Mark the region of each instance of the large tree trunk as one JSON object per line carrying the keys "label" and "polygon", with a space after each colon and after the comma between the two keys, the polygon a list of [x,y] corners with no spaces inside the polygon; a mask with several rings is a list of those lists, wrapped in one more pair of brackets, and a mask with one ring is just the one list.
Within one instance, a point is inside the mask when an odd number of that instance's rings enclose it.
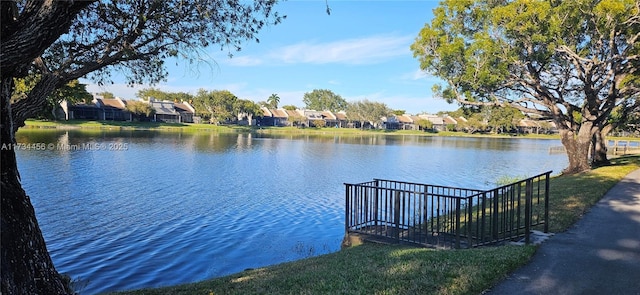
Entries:
{"label": "large tree trunk", "polygon": [[601,129],[596,130],[592,139],[592,145],[593,151],[592,149],[593,166],[603,166],[611,164],[607,157],[607,147],[605,138],[606,132]]}
{"label": "large tree trunk", "polygon": [[[14,149],[16,125],[13,117],[10,99],[13,89],[13,77],[25,77],[29,65],[39,56],[61,35],[67,32],[72,22],[80,11],[95,1],[47,0],[30,0],[23,3],[20,11],[14,1],[0,1],[0,14],[2,18],[0,40],[0,85],[1,121],[0,140],[2,149],[0,153],[1,187],[1,247],[0,251],[1,271],[1,294],[71,294],[68,280],[59,275],[52,263],[36,218],[34,209],[29,198],[21,186]],[[39,104],[35,103],[32,108],[38,108]],[[24,109],[32,109],[26,104]]]}
{"label": "large tree trunk", "polygon": [[10,101],[12,82],[12,77],[3,77],[1,88],[2,92],[1,113],[2,118],[1,139],[2,148],[1,153],[1,171],[2,175],[1,188],[1,264],[2,277],[1,288],[2,294],[67,294],[72,293],[69,287],[69,281],[64,279],[56,270],[49,255],[32,206],[29,198],[21,187],[14,148],[15,140],[12,124]]}
{"label": "large tree trunk", "polygon": [[577,135],[572,130],[566,129],[560,129],[561,141],[566,150],[569,163],[569,166],[562,172],[566,174],[572,174],[582,172],[591,169],[589,155],[589,151],[591,144],[591,140],[592,136],[590,123],[586,123],[581,126]]}

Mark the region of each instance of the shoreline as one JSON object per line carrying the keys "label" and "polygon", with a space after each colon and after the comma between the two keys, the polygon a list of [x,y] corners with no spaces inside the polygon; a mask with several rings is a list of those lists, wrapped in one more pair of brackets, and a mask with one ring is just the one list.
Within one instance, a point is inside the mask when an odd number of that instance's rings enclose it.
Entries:
{"label": "shoreline", "polygon": [[27,120],[24,127],[22,127],[18,130],[48,129],[67,130],[99,129],[102,130],[111,130],[115,131],[126,130],[157,131],[199,131],[265,133],[305,134],[314,135],[403,135],[426,136],[461,137],[511,138],[550,139],[559,139],[559,135],[555,134],[550,135],[546,134],[471,134],[463,132],[446,131],[434,132],[428,132],[412,130],[394,130],[372,129],[366,130],[350,128],[309,128],[261,126],[220,125],[184,123],[129,122],[105,121],[87,121],[83,120],[63,121],[53,121]]}
{"label": "shoreline", "polygon": [[[477,133],[471,134],[463,132],[453,131],[428,132],[412,130],[393,130],[371,129],[367,130],[348,128],[308,128],[263,126],[219,125],[187,123],[128,122],[75,120],[69,121],[49,121],[28,119],[20,130],[93,130],[116,131],[147,131],[170,132],[205,132],[238,133],[281,134],[302,135],[351,136],[374,135],[405,136],[403,135],[434,137],[463,137],[504,139],[508,138],[527,139],[537,139],[560,140],[560,136],[556,134],[503,134]],[[607,136],[608,140],[637,142],[640,146],[640,137]]]}

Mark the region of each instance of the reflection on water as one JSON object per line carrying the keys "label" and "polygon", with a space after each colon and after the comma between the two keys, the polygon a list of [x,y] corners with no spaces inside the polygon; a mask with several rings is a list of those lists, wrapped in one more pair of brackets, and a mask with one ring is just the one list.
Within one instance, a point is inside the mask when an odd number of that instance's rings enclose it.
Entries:
{"label": "reflection on water", "polygon": [[[368,136],[231,134],[210,132],[92,131],[21,130],[16,136],[19,143],[54,143],[46,150],[20,150],[17,154],[24,188],[31,197],[50,252],[58,270],[84,283],[83,294],[185,283],[339,250],[344,228],[344,182],[359,182],[377,178],[476,188],[490,187],[498,178],[528,176],[549,170],[559,171],[566,166],[566,156],[548,153],[549,147],[560,145],[556,140],[429,137],[393,135]],[[58,148],[66,146],[78,146],[74,149]]]}

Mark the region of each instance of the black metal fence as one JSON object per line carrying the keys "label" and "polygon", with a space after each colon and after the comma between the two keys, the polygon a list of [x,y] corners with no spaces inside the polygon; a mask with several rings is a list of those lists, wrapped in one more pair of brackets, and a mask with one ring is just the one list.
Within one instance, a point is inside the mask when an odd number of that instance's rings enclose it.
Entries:
{"label": "black metal fence", "polygon": [[356,184],[346,184],[346,201],[345,230],[346,234],[357,233],[372,239],[378,239],[400,243],[410,243],[438,247],[467,248],[525,237],[525,242],[530,242],[530,233],[534,226],[548,232],[549,179],[551,171],[490,190],[480,190],[376,179],[372,181]]}

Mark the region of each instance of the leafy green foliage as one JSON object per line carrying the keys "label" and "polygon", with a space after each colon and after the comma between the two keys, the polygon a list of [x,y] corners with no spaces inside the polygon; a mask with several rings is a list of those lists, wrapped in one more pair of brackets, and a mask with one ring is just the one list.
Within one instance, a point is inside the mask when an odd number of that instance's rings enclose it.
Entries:
{"label": "leafy green foliage", "polygon": [[[100,1],[92,4],[89,9],[83,10],[72,25],[69,33],[51,46],[45,56],[54,67],[62,67],[69,63],[82,70],[93,64],[92,76],[99,84],[110,81],[109,73],[114,70],[122,72],[131,84],[155,83],[163,80],[167,73],[164,67],[164,58],[173,57],[191,64],[203,61],[200,49],[215,44],[222,50],[240,50],[242,41],[249,39],[258,42],[257,33],[266,25],[280,23],[284,17],[273,11],[274,1],[263,0],[247,3],[238,0],[226,1],[186,1],[182,0],[150,1],[118,0],[120,1]],[[101,65],[97,70],[94,63]]]}
{"label": "leafy green foliage", "polygon": [[147,101],[151,98],[162,101],[170,101],[179,102],[184,101],[189,102],[193,99],[193,95],[183,92],[169,92],[163,91],[159,89],[151,87],[152,88],[145,88],[140,90],[136,92],[136,97],[143,100]]}
{"label": "leafy green foliage", "polygon": [[250,116],[261,116],[263,115],[263,111],[261,109],[260,105],[259,105],[254,102],[249,100],[239,99],[234,103],[233,107],[234,113],[235,115],[239,115],[244,114]]}
{"label": "leafy green foliage", "polygon": [[305,116],[301,115],[294,115],[296,116],[291,116],[287,117],[287,121],[289,122],[291,126],[299,126],[306,122],[307,120],[307,118]]}
{"label": "leafy green foliage", "polygon": [[[47,118],[56,119],[56,110],[60,108],[60,103],[65,100],[72,104],[81,102],[90,103],[93,97],[86,89],[86,84],[82,84],[77,79],[71,81],[57,89],[46,98],[46,105],[33,117],[40,118]],[[41,79],[41,75],[36,74],[32,74],[22,78],[14,78],[15,88],[14,92],[12,94],[12,104],[22,99],[27,99],[27,96]]]}
{"label": "leafy green foliage", "polygon": [[276,94],[271,94],[267,100],[268,108],[275,109],[277,109],[280,101],[280,97]]}
{"label": "leafy green foliage", "polygon": [[[445,85],[435,85],[432,90],[437,95],[448,101],[473,106],[510,106],[523,112],[554,119],[568,152],[570,166],[567,171],[578,172],[588,168],[588,145],[592,142],[590,137],[606,125],[608,116],[616,106],[636,107],[640,89],[637,68],[640,62],[640,4],[633,0],[610,0],[540,1],[517,0],[507,1],[469,1],[445,0],[435,9],[432,21],[423,27],[411,49],[420,63],[421,69],[444,80]],[[505,128],[508,122],[489,120],[494,127]]]}
{"label": "leafy green foliage", "polygon": [[[237,0],[224,1],[220,0],[202,1],[194,0],[139,1],[135,0],[109,0],[103,1],[84,2],[83,9],[79,9],[68,15],[70,27],[61,23],[67,19],[60,17],[60,26],[41,32],[27,32],[30,26],[23,26],[6,33],[15,33],[28,39],[41,33],[43,38],[55,33],[57,39],[37,58],[29,62],[31,71],[45,77],[34,88],[39,89],[13,107],[13,112],[17,121],[23,121],[35,108],[29,105],[44,106],[44,97],[73,79],[88,77],[100,85],[113,82],[110,73],[119,72],[129,85],[142,84],[154,84],[164,80],[168,74],[164,63],[167,58],[186,63],[194,73],[199,71],[198,67],[203,63],[209,65],[204,49],[213,45],[220,46],[220,50],[227,50],[231,57],[233,51],[239,51],[244,40],[254,40],[258,43],[257,33],[266,26],[278,24],[285,18],[273,9],[277,2],[270,0],[245,1]],[[27,11],[15,8],[11,12],[17,14]],[[49,2],[38,5],[36,0],[30,9],[39,5],[48,6]],[[55,18],[43,14],[38,16],[46,19]],[[30,15],[24,15],[16,19],[26,19]],[[11,5],[7,5],[2,7],[10,9]],[[44,8],[43,13],[50,11]],[[8,23],[7,28],[14,23]]]}
{"label": "leafy green foliage", "polygon": [[138,101],[127,101],[126,106],[126,110],[133,114],[136,119],[140,120],[144,120],[151,117],[155,114],[155,109],[149,104],[144,102]]}
{"label": "leafy green foliage", "polygon": [[433,128],[433,123],[430,121],[426,119],[421,119],[416,122],[416,124],[419,126],[421,130],[425,131],[429,130]]}
{"label": "leafy green foliage", "polygon": [[379,125],[382,117],[388,116],[392,112],[391,109],[386,106],[386,104],[378,102],[372,102],[365,99],[365,100],[353,102],[348,104],[346,113],[349,119],[361,122],[361,128],[364,128],[365,123],[369,122],[375,126]]}
{"label": "leafy green foliage", "polygon": [[98,96],[101,96],[106,99],[114,99],[115,97],[116,96],[112,93],[107,91],[105,91],[97,93]]}
{"label": "leafy green foliage", "polygon": [[322,128],[326,126],[326,121],[324,120],[314,120],[310,123],[315,127],[318,128]]}
{"label": "leafy green foliage", "polygon": [[520,111],[512,107],[507,106],[505,107],[496,107],[486,108],[489,110],[488,121],[488,125],[493,128],[494,132],[498,133],[509,132],[514,128],[516,128],[517,124],[524,116]]}
{"label": "leafy green foliage", "polygon": [[330,111],[334,112],[341,111],[345,110],[347,106],[347,102],[339,95],[334,93],[330,90],[324,89],[315,89],[312,91],[304,94],[303,99],[307,109],[315,110],[320,111]]}
{"label": "leafy green foliage", "polygon": [[219,90],[207,91],[201,88],[193,98],[193,105],[198,114],[205,114],[209,119],[211,123],[218,124],[232,119],[239,109],[235,106],[239,99],[233,94],[227,90]]}

